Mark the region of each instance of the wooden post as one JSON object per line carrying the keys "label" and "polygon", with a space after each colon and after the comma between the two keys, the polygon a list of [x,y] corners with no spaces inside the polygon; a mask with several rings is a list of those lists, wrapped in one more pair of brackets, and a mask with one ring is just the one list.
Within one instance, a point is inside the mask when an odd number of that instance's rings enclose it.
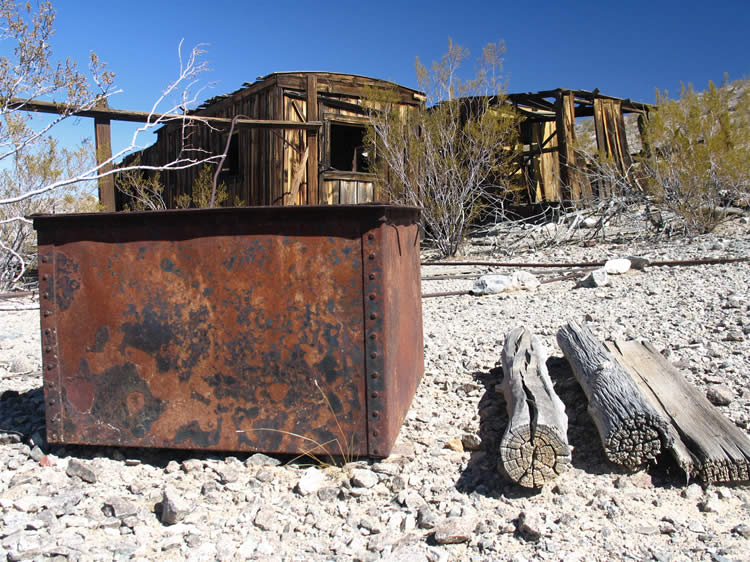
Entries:
{"label": "wooden post", "polygon": [[[114,169],[111,160],[112,156],[110,119],[95,117],[95,138],[97,165],[107,162],[99,171],[99,173],[105,173],[110,172]],[[111,212],[116,211],[115,204],[115,194],[114,175],[111,174],[98,178],[99,201],[104,211]],[[108,106],[106,98],[101,98],[97,102],[96,107],[106,109]]]}
{"label": "wooden post", "polygon": [[502,385],[507,407],[509,422],[500,444],[500,459],[497,466],[512,480],[527,488],[540,488],[570,467],[571,455],[567,437],[568,424],[564,405],[555,392],[546,367],[547,356],[541,341],[524,326],[513,329],[506,337],[502,354],[504,376]]}
{"label": "wooden post", "polygon": [[573,92],[560,90],[557,94],[556,101],[556,119],[560,166],[560,177],[562,185],[562,198],[574,201],[591,196],[591,185],[582,175],[578,169],[576,154],[574,149],[575,131],[575,101]]}
{"label": "wooden post", "polygon": [[655,462],[662,450],[671,448],[675,440],[667,421],[644,397],[628,374],[615,358],[595,337],[585,323],[570,321],[557,332],[557,340],[588,400],[588,410],[597,428],[608,459],[630,470],[636,470],[651,462]]}
{"label": "wooden post", "polygon": [[[307,147],[309,151],[307,162],[307,204],[318,204],[322,201],[319,194],[318,177],[318,165],[319,159],[318,136],[317,130],[307,130]],[[317,76],[311,74],[307,76],[307,90],[306,94],[307,116],[307,121],[318,121]]]}

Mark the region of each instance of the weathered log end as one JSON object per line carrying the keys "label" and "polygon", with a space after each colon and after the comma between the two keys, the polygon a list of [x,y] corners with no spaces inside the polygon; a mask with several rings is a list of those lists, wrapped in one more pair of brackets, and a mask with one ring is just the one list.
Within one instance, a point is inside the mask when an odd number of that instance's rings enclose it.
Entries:
{"label": "weathered log end", "polygon": [[600,436],[607,458],[629,470],[636,470],[656,461],[662,450],[672,449],[674,434],[668,421],[646,398],[625,369],[593,334],[584,322],[570,321],[558,331],[557,340],[588,400],[588,411],[594,421]]}
{"label": "weathered log end", "polygon": [[509,418],[509,422],[500,444],[498,468],[513,481],[525,487],[537,488],[554,479],[570,466],[570,450],[567,440],[567,419],[564,406],[555,392],[546,367],[547,354],[540,340],[523,326],[510,331],[506,338],[502,355],[504,373],[503,388]]}
{"label": "weathered log end", "polygon": [[604,447],[607,458],[611,461],[622,466],[627,470],[639,470],[648,464],[655,463],[659,455],[670,446],[671,442],[668,425],[664,419],[658,416],[641,414],[622,419],[604,439]]}
{"label": "weathered log end", "polygon": [[570,467],[571,458],[570,449],[566,439],[560,436],[556,427],[537,426],[535,432],[531,426],[523,426],[511,431],[507,431],[501,440],[499,468],[508,478],[524,487],[533,488],[539,488],[556,478]]}
{"label": "weathered log end", "polygon": [[745,482],[750,480],[750,440],[747,435],[708,401],[703,392],[691,385],[681,373],[650,343],[637,341],[617,341],[606,344],[609,350],[623,366],[643,395],[670,425],[670,433],[673,443],[665,446],[689,478],[695,477],[707,483],[720,482]]}

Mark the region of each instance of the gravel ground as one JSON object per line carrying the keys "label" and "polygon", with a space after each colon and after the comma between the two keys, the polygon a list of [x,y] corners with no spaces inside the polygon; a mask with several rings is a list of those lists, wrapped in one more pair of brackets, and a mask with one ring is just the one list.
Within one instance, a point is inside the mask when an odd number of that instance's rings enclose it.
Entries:
{"label": "gravel ground", "polygon": [[[599,338],[642,338],[653,342],[701,391],[718,390],[732,399],[721,411],[747,433],[750,426],[750,288],[750,263],[687,267],[654,267],[611,278],[611,286],[577,289],[573,280],[544,284],[536,290],[486,296],[460,296],[424,299],[425,373],[392,456],[381,463],[363,461],[315,466],[257,455],[210,455],[180,451],[48,446],[43,441],[44,427],[38,309],[0,313],[0,555],[12,560],[53,558],[83,560],[170,559],[221,560],[575,560],[747,560],[750,549],[750,486],[703,486],[688,482],[667,460],[645,472],[627,474],[606,461],[584,398],[555,341],[556,331],[569,319],[585,319]],[[507,421],[504,401],[497,387],[503,376],[498,364],[505,333],[523,323],[540,336],[550,352],[550,375],[567,409],[573,467],[541,491],[528,491],[511,483],[496,471],[498,442]],[[515,255],[514,261],[552,262],[594,260],[635,255],[661,260],[750,255],[750,229],[745,218],[724,226],[712,235],[657,243],[598,244],[590,248],[577,244]],[[425,293],[471,289],[469,280],[423,281]],[[424,267],[423,276],[487,272],[475,267]],[[35,306],[34,300],[0,301],[0,308]],[[486,252],[484,245],[469,252]]]}

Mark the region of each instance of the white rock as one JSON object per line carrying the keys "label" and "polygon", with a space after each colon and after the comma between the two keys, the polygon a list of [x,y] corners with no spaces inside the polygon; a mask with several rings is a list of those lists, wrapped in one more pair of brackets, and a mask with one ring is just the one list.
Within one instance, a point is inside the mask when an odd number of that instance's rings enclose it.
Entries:
{"label": "white rock", "polygon": [[584,228],[589,229],[594,228],[599,224],[600,220],[599,218],[595,217],[587,217],[582,220],[580,224],[581,228]]}
{"label": "white rock", "polygon": [[315,493],[325,484],[325,475],[318,469],[314,467],[310,467],[303,472],[303,475],[298,482],[295,488],[300,495],[305,496]]}
{"label": "white rock", "polygon": [[608,285],[609,281],[607,273],[605,270],[600,268],[595,270],[591,272],[581,280],[578,282],[577,286],[581,287],[585,287],[594,288]]}
{"label": "white rock", "polygon": [[378,476],[373,471],[366,469],[356,469],[352,471],[351,482],[354,487],[371,488],[377,484],[379,480]]}
{"label": "white rock", "polygon": [[606,261],[604,268],[607,274],[615,274],[613,275],[623,274],[630,270],[631,266],[631,260],[623,258],[619,258],[617,259],[611,259]]}
{"label": "white rock", "polygon": [[169,525],[175,524],[184,519],[186,515],[190,512],[190,507],[177,492],[172,486],[167,486],[163,489],[162,496],[162,500],[161,519],[162,523]]}
{"label": "white rock", "polygon": [[531,273],[524,271],[518,271],[509,276],[505,275],[485,275],[476,280],[472,291],[476,295],[491,294],[521,290],[533,290],[540,286],[539,280]]}

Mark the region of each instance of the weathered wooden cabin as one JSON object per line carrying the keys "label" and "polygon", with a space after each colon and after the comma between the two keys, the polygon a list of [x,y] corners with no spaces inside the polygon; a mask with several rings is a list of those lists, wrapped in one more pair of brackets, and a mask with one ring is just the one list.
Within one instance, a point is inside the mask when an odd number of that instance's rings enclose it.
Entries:
{"label": "weathered wooden cabin", "polygon": [[519,137],[523,147],[519,163],[519,172],[523,177],[522,184],[527,186],[526,202],[536,203],[543,202],[576,201],[594,196],[606,196],[609,186],[604,182],[592,181],[591,175],[585,171],[590,164],[577,149],[576,136],[576,118],[593,118],[597,152],[612,159],[621,172],[628,172],[632,163],[631,149],[626,133],[625,114],[637,114],[640,121],[652,107],[646,104],[600,94],[598,90],[592,92],[581,90],[558,89],[532,93],[510,94],[506,96],[523,118]]}
{"label": "weathered wooden cabin", "polygon": [[[366,131],[365,97],[368,88],[387,88],[395,94],[403,112],[418,106],[426,99],[421,92],[381,80],[355,75],[321,72],[284,72],[271,74],[230,94],[214,97],[191,113],[196,116],[228,117],[242,116],[247,119],[275,121],[275,125],[235,126],[219,179],[226,184],[230,201],[240,201],[245,205],[336,204],[371,202],[377,199],[373,174],[369,173],[364,139]],[[176,159],[184,148],[182,123],[178,120],[159,129],[156,143],[136,155],[144,165],[162,165]],[[229,127],[217,128],[194,122],[187,132],[188,147],[212,154],[223,154],[229,135]],[[167,207],[174,207],[178,196],[190,193],[200,170],[189,168],[161,173],[161,181],[166,186],[163,194]],[[308,128],[285,126],[283,122],[319,124]],[[118,196],[118,208],[122,209],[125,198],[121,192]]]}

